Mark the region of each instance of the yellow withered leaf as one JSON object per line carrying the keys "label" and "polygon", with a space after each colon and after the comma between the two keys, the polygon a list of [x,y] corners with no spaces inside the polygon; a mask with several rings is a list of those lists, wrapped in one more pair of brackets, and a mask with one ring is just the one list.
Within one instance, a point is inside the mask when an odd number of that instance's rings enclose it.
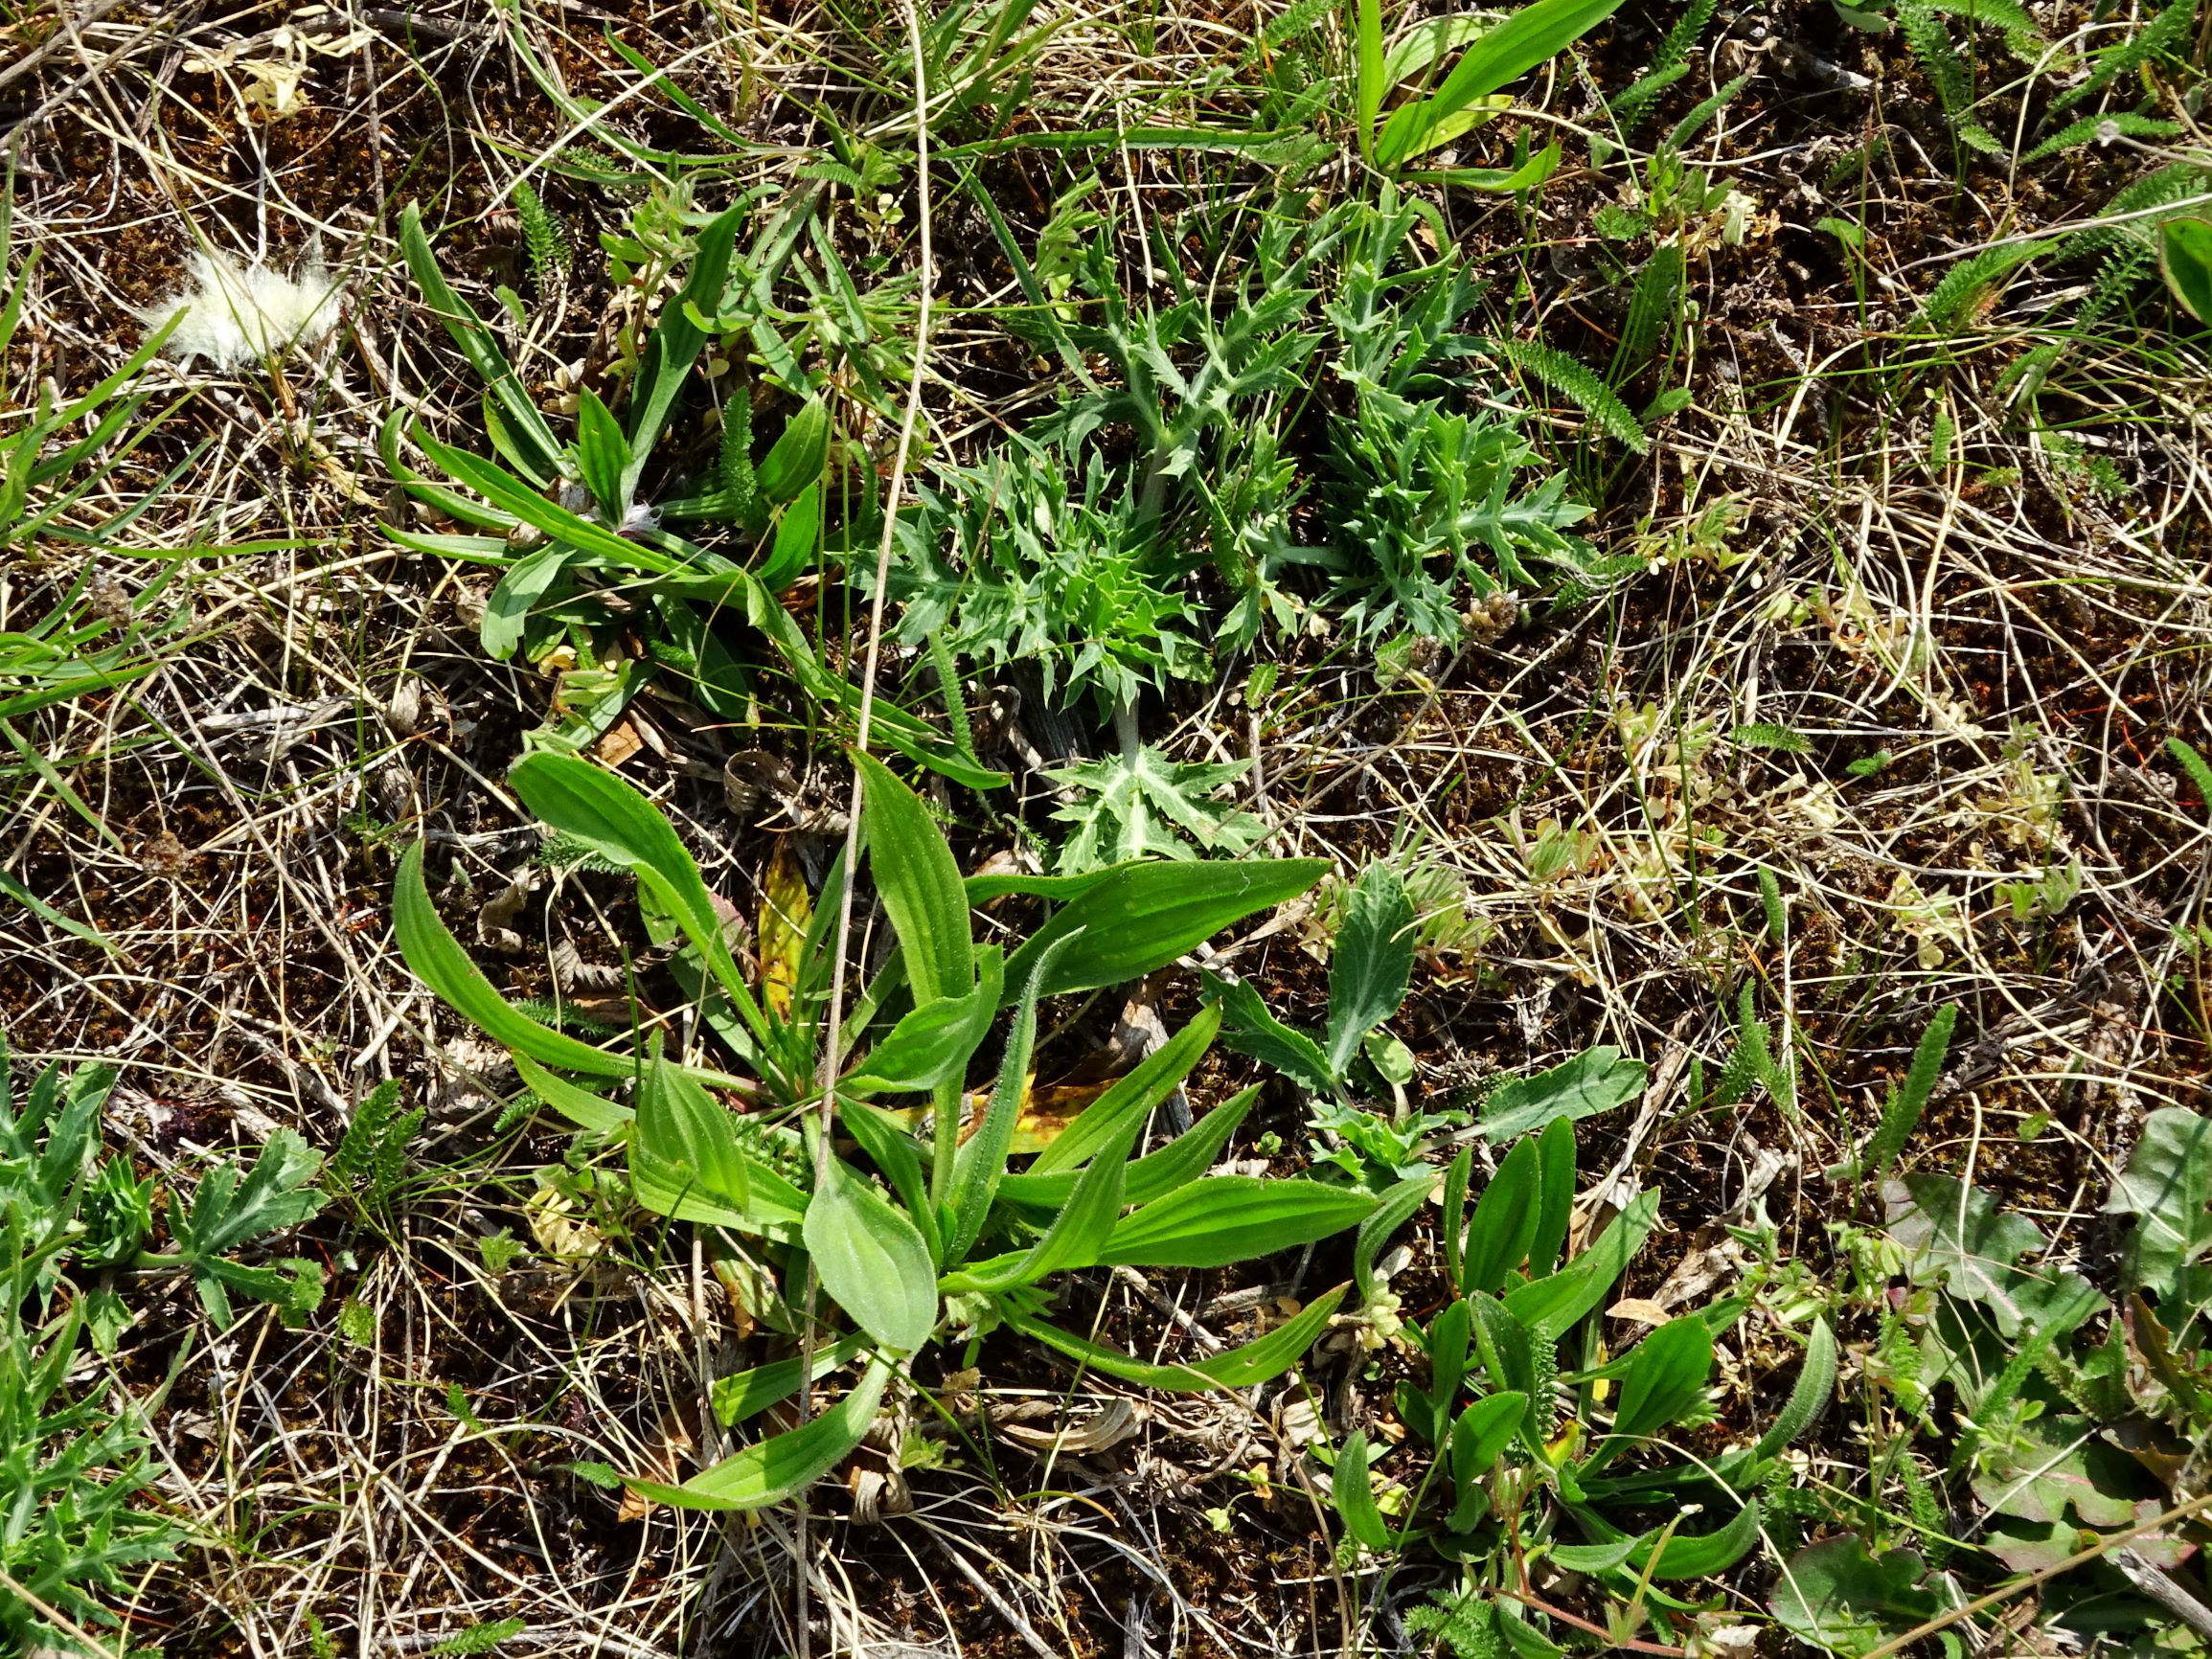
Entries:
{"label": "yellow withered leaf", "polygon": [[812,898],[786,835],[777,837],[764,878],[758,930],[762,1001],[777,1018],[788,1019],[801,971],[804,941],[812,917]]}
{"label": "yellow withered leaf", "polygon": [[[1034,1154],[1049,1147],[1078,1115],[1103,1094],[1113,1080],[1037,1087],[1033,1074],[1024,1079],[1024,1092],[1010,1150],[1015,1155]],[[987,1088],[964,1093],[961,1139],[964,1143],[980,1124],[993,1091]],[[887,1108],[887,1113],[917,1133],[925,1132],[928,1108],[922,1106]]]}

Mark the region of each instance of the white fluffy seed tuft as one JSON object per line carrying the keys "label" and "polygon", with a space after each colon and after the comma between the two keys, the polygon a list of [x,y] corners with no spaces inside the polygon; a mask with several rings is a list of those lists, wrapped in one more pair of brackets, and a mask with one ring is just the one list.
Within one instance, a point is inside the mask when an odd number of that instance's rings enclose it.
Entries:
{"label": "white fluffy seed tuft", "polygon": [[150,335],[182,311],[183,319],[162,348],[165,354],[188,366],[199,358],[225,372],[285,353],[295,346],[322,338],[336,322],[336,279],[318,262],[311,262],[291,278],[259,262],[242,267],[223,253],[202,250],[190,256],[187,284],[178,294],[136,313]]}

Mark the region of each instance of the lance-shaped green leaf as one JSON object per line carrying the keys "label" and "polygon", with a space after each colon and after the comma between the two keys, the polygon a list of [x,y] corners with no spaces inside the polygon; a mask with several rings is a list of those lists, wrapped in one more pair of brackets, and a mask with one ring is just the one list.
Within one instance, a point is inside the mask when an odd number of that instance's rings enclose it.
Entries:
{"label": "lance-shaped green leaf", "polygon": [[1471,1531],[1489,1511],[1489,1498],[1480,1482],[1487,1477],[1519,1431],[1528,1415],[1529,1397],[1519,1392],[1508,1391],[1489,1395],[1470,1405],[1451,1425],[1449,1456],[1457,1498],[1447,1529],[1457,1534]]}
{"label": "lance-shaped green leaf", "polygon": [[548,1065],[605,1078],[628,1078],[636,1072],[635,1057],[607,1053],[532,1019],[505,1000],[478,969],[438,916],[422,875],[422,848],[420,842],[402,853],[393,891],[394,936],[411,971],[445,1003],[501,1046]]}
{"label": "lance-shaped green leaf", "polygon": [[1128,1122],[1140,1121],[1172,1093],[1199,1062],[1219,1029],[1221,1017],[1217,1010],[1203,1010],[1173,1036],[1118,1079],[1078,1116],[1033,1160],[1027,1174],[1033,1178],[1079,1168],[1119,1138]]}
{"label": "lance-shaped green leaf", "polygon": [[587,845],[596,852],[632,875],[664,913],[673,919],[755,1036],[764,1044],[770,1040],[767,1023],[730,950],[718,914],[693,857],[661,812],[627,784],[602,768],[576,757],[540,751],[526,758],[510,770],[509,783],[536,815],[555,829]]}
{"label": "lance-shaped green leaf", "polygon": [[1266,1382],[1292,1368],[1322,1332],[1350,1286],[1343,1284],[1316,1300],[1288,1322],[1249,1344],[1188,1364],[1152,1364],[1137,1360],[1116,1349],[1091,1342],[1011,1307],[1001,1307],[1002,1317],[1009,1326],[1107,1375],[1168,1392],[1244,1389]]}
{"label": "lance-shaped green leaf", "polygon": [[942,996],[908,1011],[838,1084],[840,1094],[925,1093],[964,1079],[970,1058],[986,1038],[1003,1003],[1004,964],[1000,947],[991,944],[976,953],[977,984],[965,995]]}
{"label": "lance-shaped green leaf", "polygon": [[[948,1217],[943,1260],[948,1263],[961,1263],[980,1234],[1003,1178],[1024,1093],[1036,1032],[1039,982],[1052,970],[1057,952],[1048,952],[1034,964],[1020,1000],[995,1088],[979,1125],[955,1154],[948,1197]],[[941,1102],[940,1111],[957,1103]]]}
{"label": "lance-shaped green leaf", "polygon": [[818,397],[810,398],[793,416],[759,466],[756,476],[759,489],[767,500],[779,504],[792,501],[821,477],[826,463],[831,423],[828,409]]}
{"label": "lance-shaped green leaf", "polygon": [[2199,323],[2212,323],[2212,223],[2201,217],[2178,217],[2165,220],[2159,227],[2159,257],[2161,271],[2173,295]]}
{"label": "lance-shaped green leaf", "polygon": [[[801,1358],[794,1356],[717,1378],[709,1393],[718,1420],[728,1428],[796,1394],[802,1373]],[[849,1335],[819,1347],[813,1356],[812,1376],[817,1381],[857,1357],[867,1345],[860,1335]]]}
{"label": "lance-shaped green leaf", "polygon": [[1838,1366],[1837,1343],[1826,1322],[1816,1318],[1809,1334],[1804,1359],[1789,1398],[1773,1423],[1754,1446],[1748,1461],[1755,1466],[1770,1458],[1797,1440],[1817,1420],[1835,1396]]}
{"label": "lance-shaped green leaf", "polygon": [[1354,1283],[1364,1305],[1377,1301],[1384,1288],[1375,1272],[1375,1264],[1383,1245],[1423,1205],[1436,1186],[1432,1172],[1425,1172],[1402,1182],[1385,1192],[1373,1211],[1359,1224],[1354,1250]]}
{"label": "lance-shaped green leaf", "polygon": [[1550,1273],[1557,1264],[1570,1223],[1576,1174],[1576,1136],[1570,1120],[1562,1117],[1546,1126],[1537,1140],[1539,1169],[1536,1194],[1537,1222],[1528,1249],[1529,1273],[1537,1278]]}
{"label": "lance-shaped green leaf", "polygon": [[1504,1300],[1508,1308],[1528,1328],[1555,1338],[1562,1333],[1601,1304],[1657,1221],[1658,1199],[1656,1191],[1638,1194],[1566,1268],[1510,1290]]}
{"label": "lance-shaped green leaf", "polygon": [[928,1215],[928,1196],[924,1167],[925,1150],[896,1117],[858,1100],[840,1100],[839,1122],[890,1182],[912,1216]]}
{"label": "lance-shaped green leaf", "polygon": [[596,392],[586,384],[578,392],[576,466],[583,484],[604,515],[618,522],[628,507],[627,473],[629,458],[628,445],[620,423]]}
{"label": "lance-shaped green leaf", "polygon": [[997,1293],[1039,1282],[1057,1272],[1095,1266],[1123,1206],[1129,1150],[1143,1125],[1131,1121],[1115,1141],[1076,1176],[1069,1199],[1033,1248],[949,1274],[942,1286],[946,1291]]}
{"label": "lance-shaped green leaf", "polygon": [[1539,1170],[1537,1141],[1523,1138],[1508,1155],[1475,1207],[1462,1253],[1462,1293],[1497,1292],[1504,1285],[1508,1272],[1525,1259],[1540,1217],[1537,1196]]}
{"label": "lance-shaped green leaf", "polygon": [[969,903],[957,865],[942,830],[917,795],[871,755],[855,753],[853,759],[863,782],[862,830],[878,892],[894,925],[918,1009],[943,997],[964,996],[976,983]]}
{"label": "lance-shaped green leaf", "polygon": [[1475,102],[1562,51],[1616,10],[1621,0],[1534,0],[1470,45],[1432,98],[1402,105],[1386,120],[1375,142],[1375,163],[1386,170],[1439,145],[1463,126]]}
{"label": "lance-shaped green leaf", "polygon": [[604,1133],[613,1133],[627,1128],[635,1115],[630,1107],[604,1099],[545,1069],[524,1053],[514,1052],[512,1057],[522,1081],[534,1095],[580,1127]]}
{"label": "lance-shaped green leaf", "polygon": [[1374,1195],[1303,1179],[1272,1180],[1243,1175],[1202,1178],[1134,1211],[1115,1227],[1099,1259],[1106,1263],[1170,1267],[1217,1267],[1315,1242],[1356,1225],[1377,1207]]}
{"label": "lance-shaped green leaf", "polygon": [[1354,1431],[1338,1453],[1331,1478],[1332,1499],[1352,1538],[1368,1549],[1381,1553],[1392,1547],[1392,1536],[1374,1496],[1369,1470],[1369,1450],[1364,1432]]}
{"label": "lance-shaped green leaf", "polygon": [[1585,1472],[1594,1472],[1639,1439],[1652,1437],[1702,1402],[1713,1361],[1712,1337],[1703,1319],[1692,1316],[1674,1319],[1645,1337],[1623,1382],[1613,1430],[1584,1466]]}
{"label": "lance-shaped green leaf", "polygon": [[484,458],[443,444],[419,426],[411,434],[425,455],[451,478],[515,518],[568,545],[592,561],[619,570],[638,570],[673,574],[689,566],[707,570],[727,562],[695,548],[690,559],[678,559],[637,541],[630,540],[547,499],[529,485]]}
{"label": "lance-shaped green leaf", "polygon": [[419,208],[411,202],[401,215],[399,238],[402,253],[419,288],[472,368],[487,384],[504,418],[508,435],[544,482],[558,473],[560,446],[483,320],[445,279],[422,231]]}
{"label": "lance-shaped green leaf", "polygon": [[[1146,1204],[1198,1179],[1219,1161],[1226,1143],[1260,1096],[1260,1085],[1254,1084],[1214,1108],[1183,1134],[1129,1165],[1123,1199],[1127,1204]],[[1078,1172],[1061,1170],[1039,1176],[1033,1172],[1010,1173],[1000,1182],[1000,1203],[1028,1214],[1057,1212],[1072,1193]]]}
{"label": "lance-shaped green leaf", "polygon": [[1311,888],[1328,869],[1321,860],[1255,860],[1233,862],[1158,862],[1117,865],[1047,920],[1009,960],[1008,980],[1017,985],[1050,947],[1080,931],[1081,942],[1059,956],[1053,970],[1040,987],[1039,995],[1060,995],[1123,984],[1163,967],[1232,923],[1294,898]]}
{"label": "lance-shaped green leaf", "polygon": [[626,1476],[625,1484],[640,1495],[680,1509],[729,1511],[763,1511],[789,1500],[839,1464],[866,1437],[893,1371],[887,1360],[874,1359],[858,1383],[836,1406],[798,1427],[747,1447],[679,1486]]}
{"label": "lance-shaped green leaf", "polygon": [[718,303],[726,284],[736,231],[750,206],[741,202],[718,216],[699,232],[683,289],[661,311],[642,352],[631,390],[627,455],[618,487],[625,506],[633,496],[645,465],[659,440],[675,398],[708,337],[692,318],[691,307],[709,307]]}
{"label": "lance-shaped green leaf", "polygon": [[682,1070],[656,1057],[646,1060],[639,1084],[635,1123],[629,1146],[629,1167],[635,1196],[647,1208],[671,1217],[787,1237],[799,1227],[807,1207],[806,1197],[786,1179],[744,1152],[731,1114]]}
{"label": "lance-shaped green leaf", "polygon": [[820,1162],[820,1180],[806,1213],[802,1236],[828,1293],[866,1331],[886,1348],[911,1354],[925,1343],[938,1318],[935,1274],[930,1249],[914,1221],[835,1157],[825,1153]]}
{"label": "lance-shaped green leaf", "polygon": [[511,659],[524,638],[529,615],[562,575],[576,552],[565,543],[548,542],[512,563],[503,573],[488,600],[478,634],[485,653],[497,662]]}

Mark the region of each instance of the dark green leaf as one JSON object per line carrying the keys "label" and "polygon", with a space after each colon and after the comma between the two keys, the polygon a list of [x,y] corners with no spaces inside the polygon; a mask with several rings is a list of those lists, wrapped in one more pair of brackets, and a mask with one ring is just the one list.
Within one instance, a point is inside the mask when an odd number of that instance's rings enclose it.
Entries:
{"label": "dark green leaf", "polygon": [[1522,1393],[1508,1391],[1487,1396],[1470,1405],[1453,1423],[1450,1434],[1450,1462],[1457,1497],[1448,1529],[1459,1534],[1471,1530],[1489,1511],[1488,1495],[1478,1485],[1492,1471],[1527,1419],[1529,1400]]}
{"label": "dark green leaf", "polygon": [[634,1115],[629,1107],[610,1102],[544,1069],[526,1054],[516,1051],[512,1055],[519,1077],[530,1092],[580,1127],[607,1134],[627,1128]]}
{"label": "dark green leaf", "polygon": [[928,1197],[924,1168],[924,1150],[898,1119],[861,1101],[840,1100],[839,1122],[890,1182],[912,1216],[928,1214]]}
{"label": "dark green leaf", "polygon": [[1647,1571],[1652,1579],[1669,1581],[1713,1577],[1734,1566],[1760,1542],[1760,1511],[1756,1501],[1744,1505],[1727,1524],[1704,1534],[1673,1534],[1658,1547],[1655,1559],[1647,1552],[1640,1552],[1632,1563],[1639,1572]]}
{"label": "dark green leaf", "polygon": [[1528,1252],[1529,1272],[1538,1278],[1551,1272],[1557,1264],[1570,1223],[1576,1175],[1576,1138],[1571,1120],[1561,1117],[1546,1126],[1537,1141],[1539,1169],[1536,1195],[1537,1220]]}
{"label": "dark green leaf", "polygon": [[[1259,1097],[1260,1086],[1254,1084],[1209,1112],[1190,1129],[1155,1151],[1133,1161],[1128,1170],[1124,1197],[1129,1204],[1149,1203],[1196,1180],[1218,1162],[1226,1142]],[[1072,1195],[1075,1173],[1062,1170],[1040,1176],[1031,1173],[1010,1174],[1001,1182],[1000,1200],[1027,1213],[1055,1212]]]}
{"label": "dark green leaf", "polygon": [[596,392],[585,386],[579,388],[577,459],[582,482],[604,515],[618,521],[627,508],[626,474],[629,459],[628,445],[620,423]]}
{"label": "dark green leaf", "polygon": [[981,1291],[994,1293],[1039,1282],[1057,1272],[1095,1266],[1123,1207],[1129,1151],[1142,1126],[1141,1120],[1126,1124],[1118,1137],[1077,1175],[1068,1201],[1052,1221],[1045,1235],[1029,1250],[949,1275],[944,1286],[948,1291]]}
{"label": "dark green leaf", "polygon": [[1648,1335],[1639,1347],[1624,1381],[1612,1434],[1598,1447],[1583,1472],[1593,1472],[1637,1440],[1653,1436],[1702,1402],[1713,1361],[1712,1336],[1701,1317],[1676,1318]]}
{"label": "dark green leaf", "polygon": [[692,318],[692,307],[703,309],[718,305],[727,283],[735,234],[749,207],[741,203],[725,211],[699,232],[683,289],[663,307],[645,345],[631,387],[626,466],[619,486],[624,507],[634,494],[646,462],[658,443],[683,381],[709,337]]}
{"label": "dark green leaf", "polygon": [[1355,1431],[1346,1441],[1337,1457],[1332,1474],[1332,1499],[1351,1536],[1364,1547],[1379,1552],[1390,1549],[1393,1539],[1377,1505],[1370,1481],[1368,1445],[1363,1432]]}
{"label": "dark green leaf", "polygon": [[1337,1078],[1322,1050],[1311,1035],[1277,1019],[1266,1007],[1257,990],[1243,981],[1230,981],[1209,972],[1204,977],[1205,994],[1223,1019],[1222,1045],[1261,1060],[1310,1090],[1324,1092],[1334,1088]]}
{"label": "dark green leaf", "polygon": [[629,1164],[635,1196],[645,1207],[673,1217],[787,1236],[802,1220],[807,1202],[797,1189],[748,1156],[741,1147],[730,1113],[678,1068],[655,1057],[645,1063],[638,1093],[636,1121],[630,1143]]}
{"label": "dark green leaf", "polygon": [[1528,1328],[1555,1337],[1571,1328],[1604,1300],[1656,1222],[1658,1198],[1654,1191],[1638,1194],[1602,1232],[1597,1240],[1559,1272],[1512,1289],[1505,1298],[1506,1305]]}
{"label": "dark green leaf", "polygon": [[794,501],[807,488],[820,480],[826,464],[830,428],[829,411],[819,398],[810,398],[787,423],[777,441],[756,469],[758,489],[768,501],[779,504]]}
{"label": "dark green leaf", "polygon": [[510,660],[524,638],[529,613],[561,576],[574,554],[574,549],[561,542],[549,542],[512,563],[501,577],[488,600],[479,628],[480,643],[487,654],[496,661]]}
{"label": "dark green leaf", "polygon": [[731,952],[719,917],[692,855],[658,809],[628,784],[600,767],[576,757],[543,752],[526,757],[509,772],[510,784],[537,817],[633,875],[666,914],[673,917],[757,1038],[767,1041],[764,1017]]}
{"label": "dark green leaf", "polygon": [[1375,1279],[1374,1264],[1384,1243],[1418,1212],[1435,1187],[1434,1175],[1426,1172],[1402,1182],[1384,1193],[1376,1208],[1360,1223],[1354,1249],[1354,1282],[1363,1305],[1374,1303],[1382,1292],[1382,1285]]}
{"label": "dark green leaf", "polygon": [[419,288],[459,349],[490,389],[505,418],[511,439],[519,443],[542,484],[558,473],[560,446],[483,320],[446,283],[424,236],[418,208],[411,202],[401,216],[399,238],[402,253]]}

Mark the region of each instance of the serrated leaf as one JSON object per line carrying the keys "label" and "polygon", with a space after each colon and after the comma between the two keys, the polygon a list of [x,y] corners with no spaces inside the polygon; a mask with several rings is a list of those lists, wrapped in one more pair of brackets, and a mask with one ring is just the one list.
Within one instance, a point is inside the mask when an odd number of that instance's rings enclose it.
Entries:
{"label": "serrated leaf", "polygon": [[1375,863],[1362,872],[1349,893],[1331,961],[1329,1015],[1326,1055],[1331,1073],[1343,1078],[1365,1034],[1396,1013],[1406,994],[1415,955],[1416,915],[1402,878],[1388,864]]}
{"label": "serrated leaf", "polygon": [[1335,1087],[1336,1078],[1320,1045],[1310,1034],[1276,1018],[1254,988],[1241,981],[1227,981],[1210,972],[1204,976],[1204,994],[1219,1011],[1222,1021],[1221,1040],[1224,1047],[1261,1060],[1311,1091],[1326,1092]]}
{"label": "serrated leaf", "polygon": [[1055,811],[1054,817],[1076,827],[1062,846],[1057,868],[1070,875],[1137,858],[1189,859],[1194,856],[1190,842],[1208,852],[1235,855],[1249,850],[1266,833],[1265,821],[1234,805],[1215,803],[1213,796],[1249,769],[1249,762],[1186,763],[1174,761],[1148,744],[1131,756],[1119,754],[1045,773],[1058,785],[1078,791],[1083,798]]}

